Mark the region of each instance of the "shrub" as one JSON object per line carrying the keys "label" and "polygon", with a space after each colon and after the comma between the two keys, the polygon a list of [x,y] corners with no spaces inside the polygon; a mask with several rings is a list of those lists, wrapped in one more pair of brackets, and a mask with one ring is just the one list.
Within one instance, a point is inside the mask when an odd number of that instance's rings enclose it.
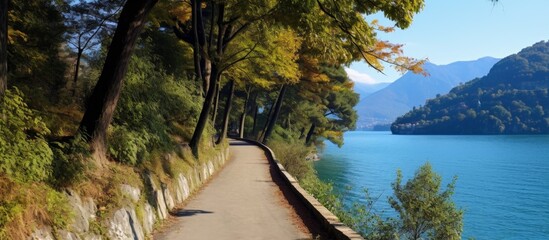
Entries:
{"label": "shrub", "polygon": [[277,159],[284,167],[289,173],[299,180],[304,178],[309,175],[313,175],[314,171],[312,163],[306,160],[307,155],[311,153],[312,148],[306,147],[302,144],[298,143],[289,143],[284,141],[274,140],[269,141],[269,147],[271,147],[275,153]]}
{"label": "shrub", "polygon": [[53,153],[43,136],[49,133],[49,130],[39,117],[36,116],[23,100],[23,95],[16,87],[13,91],[8,90],[4,96],[0,101],[0,173],[4,173],[11,178],[18,181],[39,181],[47,179],[51,174],[51,166],[53,158]]}
{"label": "shrub", "polygon": [[81,135],[77,135],[68,142],[52,142],[50,145],[54,155],[54,159],[52,164],[53,174],[50,182],[55,186],[62,187],[67,187],[68,185],[76,183],[84,179],[86,162],[85,159],[90,156],[88,145],[85,140]]}
{"label": "shrub", "polygon": [[442,192],[441,185],[441,176],[434,172],[430,164],[426,163],[417,170],[413,178],[402,184],[402,173],[398,171],[396,180],[392,185],[394,192],[394,197],[389,197],[389,202],[392,208],[396,210],[400,217],[397,227],[400,233],[405,237],[412,239],[418,239],[427,237],[434,239],[461,239],[463,211],[455,206],[451,199],[454,191],[455,184],[457,177],[454,177],[453,181],[447,185],[446,189]]}
{"label": "shrub", "polygon": [[108,151],[117,161],[131,165],[134,165],[138,163],[147,156],[148,151],[147,149],[151,144],[152,139],[155,136],[152,136],[148,133],[144,131],[138,132],[129,129],[124,125],[113,127],[113,131],[109,137],[109,146]]}

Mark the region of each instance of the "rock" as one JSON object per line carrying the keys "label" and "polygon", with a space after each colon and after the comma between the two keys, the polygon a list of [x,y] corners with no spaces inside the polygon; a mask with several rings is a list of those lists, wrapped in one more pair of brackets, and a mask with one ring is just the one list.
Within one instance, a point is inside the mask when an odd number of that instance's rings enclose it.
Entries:
{"label": "rock", "polygon": [[95,218],[95,214],[97,210],[96,206],[91,198],[87,198],[86,201],[82,201],[80,197],[77,193],[72,190],[67,190],[67,197],[72,208],[75,214],[74,221],[71,226],[71,230],[78,233],[89,232],[89,220]]}
{"label": "rock", "polygon": [[74,233],[63,230],[59,230],[58,232],[57,230],[57,235],[58,239],[63,240],[80,240],[81,238],[77,235]]}
{"label": "rock", "polygon": [[131,240],[144,240],[144,234],[141,226],[136,216],[135,210],[133,209],[122,208],[115,212],[112,218],[108,220],[107,226],[108,230],[107,234],[110,239]]}
{"label": "rock", "polygon": [[155,183],[153,178],[152,174],[148,173],[146,173],[146,182],[150,188],[154,191],[158,190],[158,188]]}
{"label": "rock", "polygon": [[120,187],[121,192],[128,197],[130,198],[133,203],[137,203],[139,201],[141,193],[140,189],[136,188],[126,184],[121,184]]}
{"label": "rock", "polygon": [[161,191],[163,190],[157,190],[152,194],[154,194],[155,202],[154,204],[159,217],[159,218],[163,220],[163,219],[167,218],[168,214],[168,210],[167,210],[163,192]]}
{"label": "rock", "polygon": [[102,240],[102,237],[98,235],[92,234],[88,234],[82,237],[84,238],[81,239],[86,240]]}
{"label": "rock", "polygon": [[163,186],[163,191],[165,203],[165,207],[166,206],[168,211],[174,208],[175,206],[174,200],[173,199],[169,190],[166,186]]}
{"label": "rock", "polygon": [[31,240],[54,240],[54,239],[51,233],[51,228],[49,227],[41,227],[36,229],[35,228],[34,232],[30,235],[28,239]]}
{"label": "rock", "polygon": [[156,220],[156,216],[153,209],[151,205],[147,203],[145,203],[143,211],[143,217],[142,221],[145,234],[148,235],[152,233],[154,224]]}
{"label": "rock", "polygon": [[139,240],[143,240],[145,239],[145,235],[143,229],[139,220],[137,217],[137,215],[134,208],[133,208],[126,212],[129,214],[130,220],[129,218],[130,222],[129,223],[133,230],[134,236],[134,238],[132,239]]}
{"label": "rock", "polygon": [[175,189],[175,202],[178,204],[182,202],[184,198],[183,197],[183,192],[180,182],[179,184],[179,179],[177,179],[177,183]]}
{"label": "rock", "polygon": [[166,202],[164,196],[163,190],[160,190],[156,185],[153,178],[152,174],[148,173],[146,175],[146,182],[152,191],[152,199],[149,199],[149,201],[154,207],[155,208],[158,215],[159,219],[163,220],[164,219],[168,216],[168,211],[166,207]]}
{"label": "rock", "polygon": [[209,161],[207,164],[208,169],[209,173],[209,176],[212,176],[215,170],[214,166],[212,162],[213,161]]}
{"label": "rock", "polygon": [[183,195],[183,200],[187,199],[189,197],[190,193],[190,189],[189,182],[188,182],[186,177],[182,174],[179,174],[178,181],[179,185]]}
{"label": "rock", "polygon": [[207,179],[209,178],[209,174],[208,174],[209,172],[207,164],[204,164],[202,167],[202,172],[203,176],[202,180],[203,182]]}

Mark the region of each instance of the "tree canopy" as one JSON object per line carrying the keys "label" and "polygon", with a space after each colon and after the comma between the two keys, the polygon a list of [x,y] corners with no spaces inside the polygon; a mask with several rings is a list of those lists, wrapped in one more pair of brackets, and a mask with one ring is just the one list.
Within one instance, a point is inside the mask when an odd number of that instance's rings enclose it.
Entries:
{"label": "tree canopy", "polygon": [[430,164],[426,162],[415,174],[415,176],[402,185],[402,173],[398,171],[396,180],[392,185],[394,192],[394,197],[389,197],[389,202],[392,208],[396,210],[400,217],[397,223],[396,231],[396,235],[409,239],[461,239],[461,233],[463,226],[462,219],[463,211],[456,208],[451,199],[455,186],[456,178],[448,185],[445,190],[441,191],[441,178],[438,174],[434,173]]}

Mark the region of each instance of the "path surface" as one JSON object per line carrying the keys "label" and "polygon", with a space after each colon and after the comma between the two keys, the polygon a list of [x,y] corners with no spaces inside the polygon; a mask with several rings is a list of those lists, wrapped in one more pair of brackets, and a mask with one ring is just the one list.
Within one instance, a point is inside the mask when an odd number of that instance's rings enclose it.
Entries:
{"label": "path surface", "polygon": [[310,239],[311,234],[285,198],[280,189],[271,176],[268,161],[262,149],[242,141],[230,140],[230,148],[231,160],[212,181],[182,208],[173,213],[174,217],[173,221],[154,235],[154,239],[251,239]]}

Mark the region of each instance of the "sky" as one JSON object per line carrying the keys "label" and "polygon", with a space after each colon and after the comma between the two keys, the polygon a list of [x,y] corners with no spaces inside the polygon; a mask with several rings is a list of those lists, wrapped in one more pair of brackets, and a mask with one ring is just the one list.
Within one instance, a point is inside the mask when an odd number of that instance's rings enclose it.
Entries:
{"label": "sky", "polygon": [[[394,33],[380,33],[377,38],[395,43],[404,44],[404,55],[418,59],[426,59],[435,64],[443,65],[458,61],[474,60],[487,56],[502,58],[518,52],[522,49],[542,40],[549,40],[549,0],[500,0],[495,4],[488,0],[426,0],[424,9],[414,17],[414,21],[410,27],[404,30],[397,29]],[[355,62],[345,69],[353,81],[368,83],[393,82],[402,75],[388,66],[384,68],[384,75],[368,67],[364,62]],[[382,13],[369,16],[365,16],[367,20],[379,19],[381,24],[387,26],[394,26],[392,22],[383,18]]]}

